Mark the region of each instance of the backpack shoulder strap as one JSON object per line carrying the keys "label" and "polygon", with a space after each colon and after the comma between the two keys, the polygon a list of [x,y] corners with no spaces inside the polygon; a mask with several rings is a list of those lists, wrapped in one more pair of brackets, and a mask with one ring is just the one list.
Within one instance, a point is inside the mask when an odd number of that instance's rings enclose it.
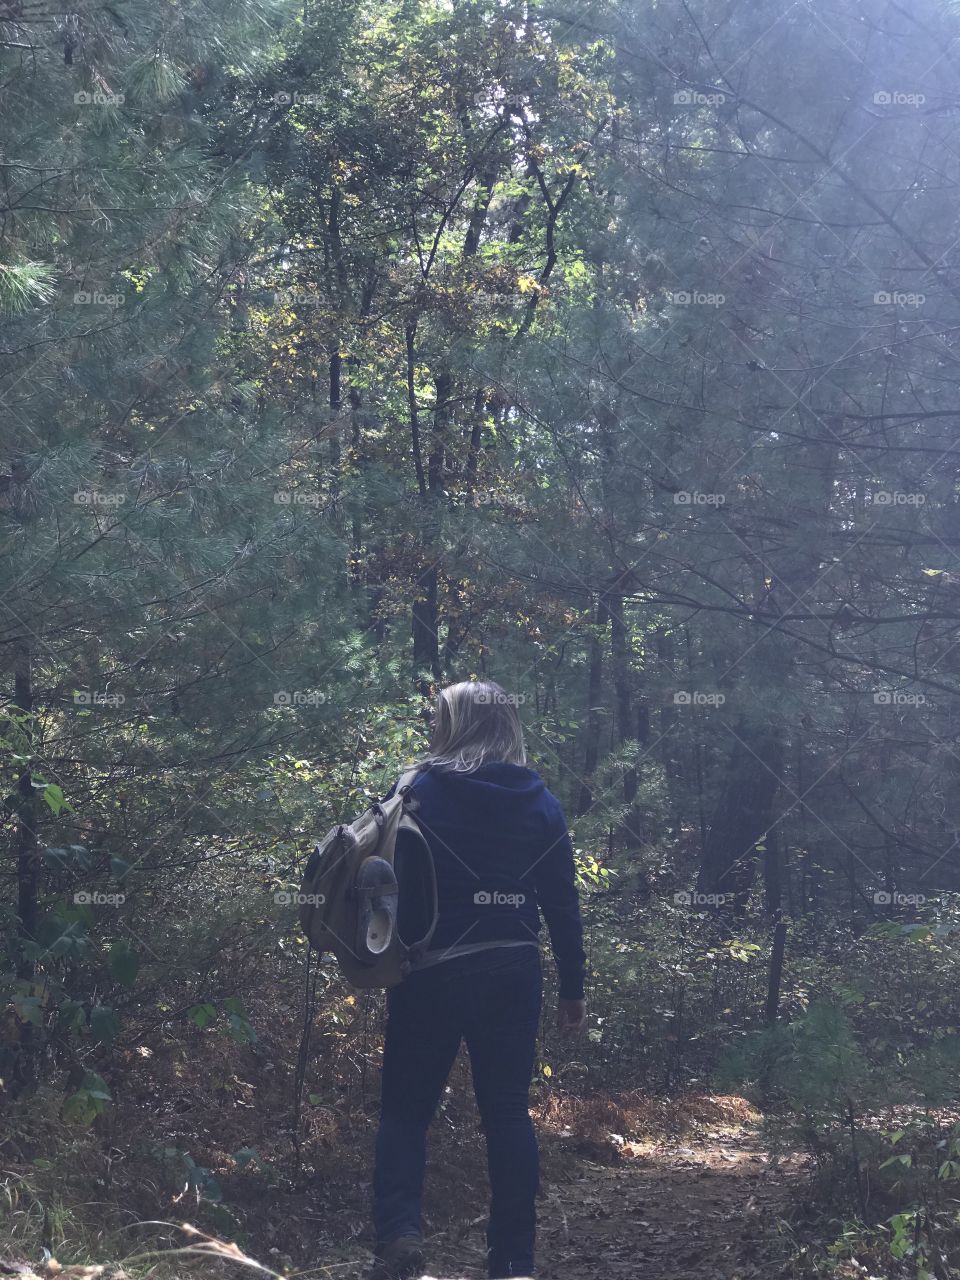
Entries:
{"label": "backpack shoulder strap", "polygon": [[403,795],[406,801],[405,789],[410,787],[420,771],[417,767],[411,767],[403,772],[398,781],[395,794],[398,795]]}

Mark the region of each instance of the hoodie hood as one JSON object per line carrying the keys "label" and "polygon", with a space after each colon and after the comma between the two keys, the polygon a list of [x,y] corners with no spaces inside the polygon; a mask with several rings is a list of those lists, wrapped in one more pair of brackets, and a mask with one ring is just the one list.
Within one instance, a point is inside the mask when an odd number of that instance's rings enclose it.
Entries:
{"label": "hoodie hood", "polygon": [[540,834],[556,803],[537,772],[530,768],[502,762],[491,762],[467,773],[441,768],[430,768],[422,772],[413,783],[415,791],[424,789],[439,800],[445,809],[450,808],[457,813],[465,826],[478,822],[487,828],[511,828],[518,834],[536,836]]}

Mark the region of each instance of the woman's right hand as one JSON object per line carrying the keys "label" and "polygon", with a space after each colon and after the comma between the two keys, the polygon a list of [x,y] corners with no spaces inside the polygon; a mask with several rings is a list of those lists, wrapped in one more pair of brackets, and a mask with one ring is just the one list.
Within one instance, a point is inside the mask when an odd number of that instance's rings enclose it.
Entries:
{"label": "woman's right hand", "polygon": [[558,1029],[562,1035],[572,1035],[581,1033],[584,1029],[586,1024],[586,1004],[584,999],[560,998],[558,1008]]}

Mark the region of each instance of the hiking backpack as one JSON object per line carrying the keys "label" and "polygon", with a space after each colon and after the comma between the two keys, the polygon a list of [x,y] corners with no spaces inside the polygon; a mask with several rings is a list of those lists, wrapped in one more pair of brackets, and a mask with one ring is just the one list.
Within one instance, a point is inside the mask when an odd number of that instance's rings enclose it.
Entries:
{"label": "hiking backpack", "polygon": [[[386,801],[374,804],[351,824],[334,826],[314,849],[306,867],[298,901],[300,923],[311,945],[319,952],[332,951],[349,983],[357,988],[389,988],[398,984],[429,945],[437,920],[437,886],[433,859],[415,815],[417,803],[411,784],[418,771],[409,770],[402,774],[394,794]],[[407,831],[412,838],[405,847],[402,873],[404,905],[414,906],[419,916],[416,939],[401,938],[398,926],[400,894],[395,857],[398,832]]]}

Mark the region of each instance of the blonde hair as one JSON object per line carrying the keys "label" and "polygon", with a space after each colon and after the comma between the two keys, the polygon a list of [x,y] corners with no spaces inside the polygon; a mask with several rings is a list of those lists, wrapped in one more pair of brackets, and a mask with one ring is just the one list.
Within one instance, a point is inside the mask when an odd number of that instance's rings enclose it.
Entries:
{"label": "blonde hair", "polygon": [[428,754],[417,763],[419,768],[438,767],[460,772],[470,772],[487,763],[502,762],[523,766],[527,760],[523,732],[516,705],[523,698],[507,694],[496,682],[486,680],[460,682],[444,688],[438,696],[435,720]]}

